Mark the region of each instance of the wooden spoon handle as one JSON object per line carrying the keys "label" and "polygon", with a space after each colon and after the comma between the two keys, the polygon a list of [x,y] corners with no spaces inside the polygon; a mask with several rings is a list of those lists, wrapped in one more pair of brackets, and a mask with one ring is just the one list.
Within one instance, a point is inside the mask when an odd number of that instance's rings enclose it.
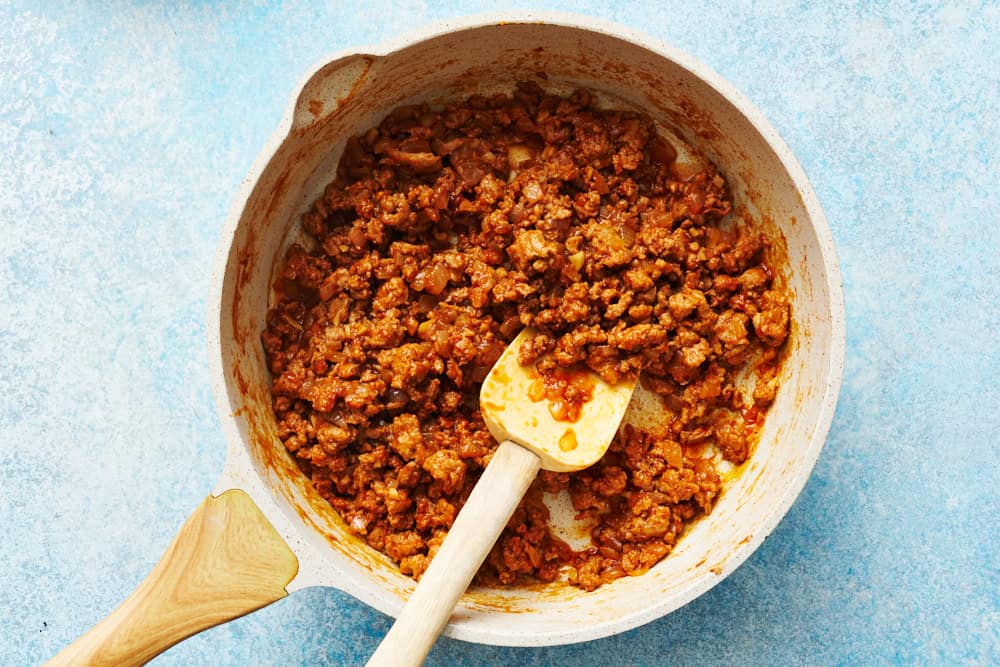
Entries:
{"label": "wooden spoon handle", "polygon": [[188,519],[157,565],[133,593],[107,617],[49,661],[46,665],[142,665],[180,641],[198,632],[254,611],[286,596],[285,587],[297,573],[298,563],[296,557],[249,496],[241,490],[230,490],[217,497],[209,496]]}
{"label": "wooden spoon handle", "polygon": [[421,664],[450,618],[453,609],[489,552],[539,470],[541,462],[537,455],[511,441],[504,441],[499,446],[416,588],[398,618],[368,663],[368,667],[408,666]]}

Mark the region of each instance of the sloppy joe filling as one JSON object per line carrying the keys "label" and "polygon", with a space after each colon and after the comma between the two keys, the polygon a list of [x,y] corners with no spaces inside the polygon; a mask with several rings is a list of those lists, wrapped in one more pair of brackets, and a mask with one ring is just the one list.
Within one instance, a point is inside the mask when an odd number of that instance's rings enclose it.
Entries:
{"label": "sloppy joe filling", "polygon": [[[272,397],[280,438],[320,493],[340,513],[350,530],[398,563],[403,574],[421,576],[496,447],[479,413],[478,391],[487,372],[523,326],[539,332],[520,352],[520,362],[535,366],[540,378],[530,398],[550,401],[555,418],[567,422],[566,448],[576,446],[572,423],[589,397],[585,367],[612,383],[641,372],[642,386],[662,399],[661,423],[622,426],[604,458],[577,474],[541,472],[479,572],[480,582],[505,584],[562,578],[589,591],[621,576],[641,574],[667,555],[690,522],[711,510],[722,488],[719,463],[745,461],[776,391],[782,349],[789,332],[790,305],[768,264],[769,242],[752,224],[735,219],[725,178],[706,160],[678,164],[677,151],[644,114],[600,107],[585,89],[563,98],[522,82],[509,95],[475,96],[440,107],[399,107],[372,129],[348,141],[334,179],[302,219],[310,247],[292,245],[283,262],[262,339],[273,380]],[[564,492],[591,529],[589,546],[576,551],[552,534],[544,494]],[[736,380],[749,372],[757,379],[749,390]]]}
{"label": "sloppy joe filling", "polygon": [[547,401],[550,414],[558,421],[575,422],[579,419],[582,407],[592,399],[596,381],[587,370],[578,365],[568,368],[556,367],[548,370],[544,375],[539,374],[528,387],[528,397],[533,401],[538,402],[543,400]]}

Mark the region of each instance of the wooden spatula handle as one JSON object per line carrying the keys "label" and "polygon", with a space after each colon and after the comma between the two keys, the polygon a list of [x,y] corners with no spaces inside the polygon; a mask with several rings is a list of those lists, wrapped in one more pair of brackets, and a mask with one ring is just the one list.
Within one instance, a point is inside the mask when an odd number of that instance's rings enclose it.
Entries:
{"label": "wooden spatula handle", "polygon": [[188,519],[157,565],[129,598],[103,620],[47,663],[53,665],[131,666],[143,664],[180,641],[198,632],[256,610],[286,596],[285,588],[297,572],[298,564],[296,557],[249,496],[244,491],[230,490],[217,497],[209,496]]}
{"label": "wooden spatula handle", "polygon": [[368,667],[408,666],[421,664],[450,618],[453,609],[489,552],[539,470],[541,460],[534,453],[510,441],[505,441],[499,445],[486,469],[457,517],[446,538],[396,621],[368,663]]}

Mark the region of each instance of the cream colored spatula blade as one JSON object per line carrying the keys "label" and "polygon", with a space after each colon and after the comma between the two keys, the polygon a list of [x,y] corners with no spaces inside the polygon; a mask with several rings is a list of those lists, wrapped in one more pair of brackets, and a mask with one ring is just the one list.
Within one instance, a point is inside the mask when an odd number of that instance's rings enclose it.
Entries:
{"label": "cream colored spatula blade", "polygon": [[518,350],[535,332],[526,328],[511,343],[486,377],[480,392],[481,412],[491,433],[498,441],[511,440],[529,449],[541,458],[543,469],[562,472],[579,470],[595,463],[604,455],[618,428],[635,390],[635,380],[609,384],[587,368],[570,372],[580,377],[578,382],[591,388],[591,398],[580,407],[579,418],[571,422],[555,418],[550,400],[537,400],[539,383],[545,383],[532,366],[522,366],[518,360]]}

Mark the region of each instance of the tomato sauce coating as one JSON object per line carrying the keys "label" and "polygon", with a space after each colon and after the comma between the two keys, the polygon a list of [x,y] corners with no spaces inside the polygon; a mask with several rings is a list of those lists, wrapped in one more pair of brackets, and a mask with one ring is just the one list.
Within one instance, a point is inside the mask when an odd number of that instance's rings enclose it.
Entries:
{"label": "tomato sauce coating", "polygon": [[[620,576],[641,574],[668,554],[690,521],[710,511],[723,485],[707,444],[736,465],[745,460],[778,386],[781,352],[789,332],[790,305],[763,259],[769,241],[751,226],[722,222],[733,208],[725,180],[714,166],[678,168],[674,146],[657,134],[650,118],[629,111],[598,109],[587,90],[565,97],[547,94],[535,83],[519,83],[510,95],[476,96],[440,107],[400,107],[369,131],[348,141],[335,179],[301,219],[314,247],[291,246],[283,262],[262,339],[273,380],[272,395],[280,439],[353,532],[398,563],[402,573],[420,577],[496,447],[479,413],[478,392],[486,373],[523,326],[539,332],[520,352],[520,362],[535,365],[542,378],[541,395],[555,396],[561,418],[569,423],[588,396],[571,369],[587,367],[611,383],[641,372],[642,384],[664,400],[664,423],[648,431],[624,425],[600,462],[576,474],[541,472],[479,572],[480,582],[507,584],[560,577],[589,591]],[[567,491],[579,516],[592,523],[591,546],[577,552],[551,534],[543,494]],[[750,396],[737,389],[735,378],[749,365],[762,369]]]}

